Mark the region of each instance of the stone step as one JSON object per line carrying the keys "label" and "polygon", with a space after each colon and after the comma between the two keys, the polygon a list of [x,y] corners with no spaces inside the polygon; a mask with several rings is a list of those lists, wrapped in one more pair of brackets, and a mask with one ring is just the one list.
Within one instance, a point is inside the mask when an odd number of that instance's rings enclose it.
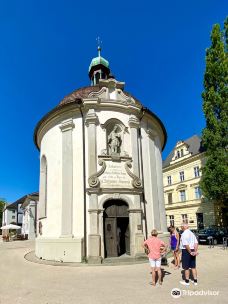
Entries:
{"label": "stone step", "polygon": [[102,262],[102,264],[131,264],[142,263],[147,262],[148,259],[146,255],[144,256],[133,257],[126,255],[118,257],[113,257],[105,258]]}

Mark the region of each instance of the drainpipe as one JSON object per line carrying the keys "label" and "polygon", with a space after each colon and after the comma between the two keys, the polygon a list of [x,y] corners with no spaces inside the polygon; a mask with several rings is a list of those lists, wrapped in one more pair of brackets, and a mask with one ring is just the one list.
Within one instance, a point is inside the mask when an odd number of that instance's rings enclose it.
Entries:
{"label": "drainpipe", "polygon": [[148,232],[147,223],[146,206],[145,200],[144,187],[144,178],[143,161],[142,146],[141,123],[142,119],[145,113],[145,109],[143,108],[141,109],[142,113],[142,114],[140,118],[139,136],[140,140],[140,146],[141,164],[142,182],[143,188],[142,197],[143,203],[143,207],[145,223],[145,228],[146,240],[148,237]]}
{"label": "drainpipe", "polygon": [[35,208],[35,215],[34,218],[35,216],[34,223],[34,227],[35,237],[37,237],[37,202],[38,201],[34,200],[35,204],[34,208],[35,206],[34,210]]}
{"label": "drainpipe", "polygon": [[87,232],[86,211],[86,176],[85,171],[86,173],[85,162],[85,126],[84,128],[85,124],[84,116],[82,110],[83,106],[82,99],[79,99],[78,101],[80,113],[81,113],[82,121],[82,131],[83,149],[83,180],[84,198],[84,260],[86,263],[87,257]]}

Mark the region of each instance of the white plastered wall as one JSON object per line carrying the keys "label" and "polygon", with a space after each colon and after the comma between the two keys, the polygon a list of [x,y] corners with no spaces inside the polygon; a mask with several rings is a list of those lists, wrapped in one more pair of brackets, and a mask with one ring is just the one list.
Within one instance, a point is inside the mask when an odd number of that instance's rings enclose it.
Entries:
{"label": "white plastered wall", "polygon": [[62,147],[62,135],[58,125],[57,125],[50,129],[49,129],[42,139],[40,153],[40,158],[45,154],[47,161],[47,217],[40,220],[42,223],[42,237],[55,237],[60,236],[61,232],[61,212],[62,208],[61,204],[62,198]]}
{"label": "white plastered wall", "polygon": [[82,118],[78,117],[73,120],[75,126],[72,133],[73,155],[73,233],[74,237],[82,238],[84,231],[84,199],[83,176],[83,148],[82,125]]}

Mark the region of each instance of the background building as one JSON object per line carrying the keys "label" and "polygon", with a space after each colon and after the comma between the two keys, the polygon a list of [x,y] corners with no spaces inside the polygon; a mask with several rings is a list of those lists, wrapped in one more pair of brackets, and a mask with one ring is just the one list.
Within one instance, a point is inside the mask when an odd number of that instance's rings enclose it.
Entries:
{"label": "background building", "polygon": [[21,208],[22,203],[21,198],[13,203],[9,204],[6,204],[3,210],[2,222],[2,226],[7,225],[12,223],[18,225],[18,226],[22,226],[23,216],[23,211]]}
{"label": "background building", "polygon": [[23,210],[22,227],[22,233],[26,239],[35,239],[36,235],[37,223],[37,205],[39,198],[39,194],[38,192],[34,192],[23,197],[21,209]]}
{"label": "background building", "polygon": [[153,228],[158,228],[160,237],[167,238],[167,232],[164,203],[161,152],[166,142],[166,131],[161,121],[156,115],[146,108],[133,96],[124,90],[125,83],[117,81],[110,72],[108,61],[101,56],[98,47],[98,56],[92,60],[89,69],[90,86],[78,89],[66,97],[51,111],[41,119],[36,128],[34,136],[36,145],[40,151],[40,197],[38,207],[39,232],[36,241],[35,253],[39,258],[69,262],[80,262],[85,258],[90,263],[99,263],[106,257],[116,257],[125,254],[135,257],[144,253],[141,244]]}
{"label": "background building", "polygon": [[201,140],[199,136],[195,135],[184,141],[179,141],[163,163],[163,179],[164,187],[165,205],[167,221],[167,226],[173,225],[179,227],[182,222],[185,221],[189,223],[190,228],[195,229],[213,226],[215,223],[214,206],[212,202],[208,202],[202,195],[199,183],[201,176],[201,168],[205,162],[205,154],[202,149],[201,144]]}
{"label": "background building", "polygon": [[17,230],[18,234],[23,234],[26,239],[35,239],[36,235],[37,221],[37,205],[39,198],[39,193],[37,192],[33,192],[35,193],[28,194],[22,197],[13,203],[9,204],[7,204],[4,208],[3,213],[2,226],[4,226],[10,224],[15,224],[22,227],[18,232]]}

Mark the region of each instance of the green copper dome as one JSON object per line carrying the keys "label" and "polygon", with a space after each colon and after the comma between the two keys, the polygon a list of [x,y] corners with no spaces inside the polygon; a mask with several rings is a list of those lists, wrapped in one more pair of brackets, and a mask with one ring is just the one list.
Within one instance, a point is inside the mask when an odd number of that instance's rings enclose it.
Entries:
{"label": "green copper dome", "polygon": [[110,73],[109,64],[109,63],[106,59],[101,56],[101,48],[99,45],[97,49],[98,51],[98,56],[92,59],[92,60],[89,67],[89,77],[91,81],[91,85],[98,85],[100,79],[107,79]]}
{"label": "green copper dome", "polygon": [[109,62],[104,58],[100,56],[93,58],[90,64],[89,69],[89,73],[91,69],[91,68],[100,64],[101,64],[107,68],[109,68]]}

